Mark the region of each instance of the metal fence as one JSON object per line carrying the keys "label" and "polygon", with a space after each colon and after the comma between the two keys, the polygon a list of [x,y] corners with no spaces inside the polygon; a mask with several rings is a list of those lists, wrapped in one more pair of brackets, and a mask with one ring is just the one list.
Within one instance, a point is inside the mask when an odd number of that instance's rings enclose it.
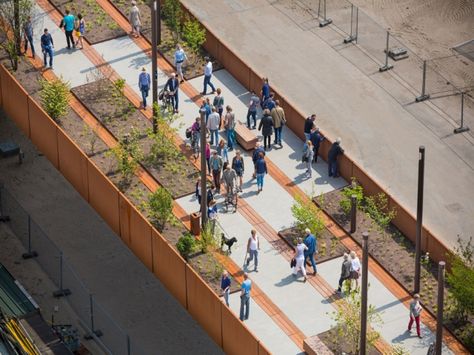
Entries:
{"label": "metal fence", "polygon": [[[474,126],[474,63],[465,57],[473,57],[474,53],[466,53],[461,50],[453,51],[452,55],[435,58],[422,58],[411,49],[399,38],[397,33],[380,25],[366,13],[348,0],[266,0],[273,6],[288,17],[303,30],[318,34],[318,28],[330,25],[333,30],[339,34],[340,42],[331,37],[327,42],[337,50],[343,49],[342,44],[354,43],[369,59],[364,61],[359,57],[350,58],[352,52],[342,54],[350,59],[352,63],[368,75],[375,73],[391,70],[418,94],[412,100],[416,102],[428,100],[453,121],[458,126],[454,133],[464,132],[463,126]],[[403,98],[401,104],[406,104],[406,98]],[[473,51],[470,46],[467,51]]]}
{"label": "metal fence", "polygon": [[81,334],[87,340],[93,339],[106,354],[128,355],[133,354],[142,355],[146,354],[140,347],[114,320],[110,315],[96,300],[91,292],[84,284],[74,270],[63,253],[48,237],[5,187],[0,185],[0,220],[8,224],[14,233],[19,239],[27,251],[21,257],[35,259],[53,282],[57,288],[52,297],[66,297],[67,301],[77,316],[82,329],[79,330]]}

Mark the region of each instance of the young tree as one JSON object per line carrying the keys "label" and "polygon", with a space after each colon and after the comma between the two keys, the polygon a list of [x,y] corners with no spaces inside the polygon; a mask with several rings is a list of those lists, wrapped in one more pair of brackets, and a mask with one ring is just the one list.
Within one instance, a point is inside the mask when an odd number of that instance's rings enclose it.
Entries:
{"label": "young tree", "polygon": [[40,97],[42,105],[44,109],[53,120],[59,123],[60,118],[66,115],[69,109],[70,87],[69,83],[64,81],[62,78],[59,78],[51,81],[43,80],[40,81],[42,88],[40,92]]}
{"label": "young tree", "polygon": [[33,8],[34,2],[31,0],[13,0],[9,1],[0,1],[0,26],[3,33],[0,46],[8,53],[14,71],[18,70],[18,59],[21,54],[22,28],[28,17],[33,15]]}
{"label": "young tree", "polygon": [[160,231],[163,230],[164,226],[168,222],[172,215],[173,199],[170,193],[163,187],[159,187],[156,191],[150,194],[148,201],[148,212],[153,222],[155,222]]}
{"label": "young tree", "polygon": [[[198,53],[201,47],[204,43],[206,39],[206,31],[204,27],[198,22],[200,21],[190,19],[188,15],[183,25],[182,36],[188,47],[196,54]],[[197,54],[194,58],[198,58]]]}
{"label": "young tree", "polygon": [[304,199],[296,195],[295,202],[291,208],[292,214],[295,219],[294,225],[300,233],[304,233],[305,229],[309,228],[314,235],[317,236],[325,229],[324,223],[321,217],[321,212],[319,208],[314,204],[310,196],[308,199]]}
{"label": "young tree", "polygon": [[162,6],[161,12],[163,19],[165,23],[171,31],[174,39],[174,44],[178,43],[181,30],[182,22],[182,18],[183,14],[179,0],[165,0]]}

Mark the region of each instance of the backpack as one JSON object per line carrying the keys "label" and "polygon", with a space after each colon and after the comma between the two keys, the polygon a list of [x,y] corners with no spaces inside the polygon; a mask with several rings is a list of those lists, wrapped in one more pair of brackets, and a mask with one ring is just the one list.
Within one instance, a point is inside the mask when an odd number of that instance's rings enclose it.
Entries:
{"label": "backpack", "polygon": [[185,134],[187,139],[191,138],[192,134],[192,127],[190,127],[186,129],[186,133]]}

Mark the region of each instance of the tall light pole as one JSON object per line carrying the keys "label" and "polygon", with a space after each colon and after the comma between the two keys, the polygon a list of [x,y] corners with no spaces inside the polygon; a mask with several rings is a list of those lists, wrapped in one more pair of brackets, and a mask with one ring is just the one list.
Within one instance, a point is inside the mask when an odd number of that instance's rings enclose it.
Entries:
{"label": "tall light pole", "polygon": [[421,257],[421,251],[422,229],[423,205],[424,176],[425,147],[420,145],[419,150],[418,182],[417,209],[416,231],[415,250],[415,270],[414,289],[414,293],[420,293]]}
{"label": "tall light pole", "polygon": [[437,314],[436,340],[435,345],[435,355],[442,355],[442,346],[443,324],[443,319],[444,297],[444,290],[445,268],[445,261],[440,261],[438,265],[438,281]]}
{"label": "tall light pole", "polygon": [[369,255],[368,246],[368,238],[369,236],[367,232],[363,232],[363,243],[362,247],[363,251],[362,260],[362,274],[361,297],[361,316],[360,339],[360,344],[359,355],[366,355],[367,345],[367,326],[368,290],[368,253]]}
{"label": "tall light pole", "polygon": [[152,27],[152,90],[153,112],[153,132],[156,133],[157,131],[157,120],[158,98],[158,82],[157,53],[157,46],[161,41],[161,32],[160,9],[161,5],[159,0],[152,0],[150,5],[151,9]]}
{"label": "tall light pole", "polygon": [[201,224],[204,229],[207,222],[207,176],[206,171],[207,167],[206,156],[206,109],[202,106],[199,111],[200,115],[200,127],[201,161]]}

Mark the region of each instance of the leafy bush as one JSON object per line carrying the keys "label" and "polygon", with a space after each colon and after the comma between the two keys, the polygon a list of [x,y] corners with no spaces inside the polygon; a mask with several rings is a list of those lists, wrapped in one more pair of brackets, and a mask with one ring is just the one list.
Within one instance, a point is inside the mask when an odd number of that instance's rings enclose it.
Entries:
{"label": "leafy bush", "polygon": [[163,187],[159,187],[156,191],[149,195],[148,204],[148,212],[154,223],[156,223],[158,228],[162,230],[167,222],[168,222],[172,215],[173,199],[170,193]]}
{"label": "leafy bush", "polygon": [[200,238],[198,241],[200,248],[203,253],[206,253],[210,250],[214,249],[218,244],[218,239],[216,238],[216,234],[218,234],[215,229],[218,227],[214,226],[212,222],[208,222],[201,230]]}
{"label": "leafy bush", "polygon": [[189,233],[185,233],[182,237],[180,237],[176,245],[176,246],[178,250],[185,260],[188,260],[189,255],[194,251],[195,245],[195,240],[193,236]]}
{"label": "leafy bush", "polygon": [[312,202],[311,198],[306,199],[296,196],[295,198],[295,202],[291,208],[292,214],[295,219],[294,225],[300,233],[304,233],[305,229],[309,228],[314,235],[317,236],[321,234],[325,227],[324,223],[321,217],[321,212],[319,208]]}
{"label": "leafy bush", "polygon": [[186,43],[189,48],[196,54],[205,41],[206,39],[206,31],[204,27],[197,20],[193,20],[187,17],[185,22],[183,26],[182,37]]}
{"label": "leafy bush", "polygon": [[349,214],[351,209],[351,196],[354,195],[356,196],[357,205],[360,209],[364,199],[363,190],[362,186],[358,184],[354,177],[350,185],[346,187],[342,190],[342,198],[340,202],[340,207],[343,209],[344,213]]}
{"label": "leafy bush", "polygon": [[43,108],[54,121],[59,122],[60,118],[66,115],[69,109],[70,87],[69,83],[62,80],[62,78],[59,78],[51,81],[43,80],[42,78],[40,82],[41,86],[40,97]]}
{"label": "leafy bush", "polygon": [[386,194],[382,193],[378,194],[373,196],[365,197],[364,204],[364,209],[366,213],[370,216],[378,227],[383,230],[383,229],[387,228],[390,223],[393,219],[395,217],[396,213],[394,209],[388,210],[388,202]]}
{"label": "leafy bush", "polygon": [[469,316],[474,314],[474,245],[472,236],[467,242],[463,242],[458,235],[458,246],[455,250],[456,254],[451,258],[451,269],[447,275],[447,280],[450,286],[450,290],[455,302],[455,317],[463,321],[467,320]]}
{"label": "leafy bush", "polygon": [[181,30],[182,18],[183,14],[179,0],[165,0],[162,5],[161,12],[162,17],[166,25],[168,26],[172,33],[175,43],[178,42]]}

